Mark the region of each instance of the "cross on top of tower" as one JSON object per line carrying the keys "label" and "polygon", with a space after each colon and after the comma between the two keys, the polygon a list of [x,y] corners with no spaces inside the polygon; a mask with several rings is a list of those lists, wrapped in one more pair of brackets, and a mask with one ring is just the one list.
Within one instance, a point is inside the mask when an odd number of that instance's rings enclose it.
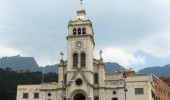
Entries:
{"label": "cross on top of tower", "polygon": [[85,13],[86,15],[85,10],[83,6],[83,0],[80,0],[80,7],[78,11],[76,12],[79,13],[81,15],[85,15]]}
{"label": "cross on top of tower", "polygon": [[83,1],[83,0],[80,0],[82,5]]}
{"label": "cross on top of tower", "polygon": [[80,0],[80,5],[83,6],[83,0]]}

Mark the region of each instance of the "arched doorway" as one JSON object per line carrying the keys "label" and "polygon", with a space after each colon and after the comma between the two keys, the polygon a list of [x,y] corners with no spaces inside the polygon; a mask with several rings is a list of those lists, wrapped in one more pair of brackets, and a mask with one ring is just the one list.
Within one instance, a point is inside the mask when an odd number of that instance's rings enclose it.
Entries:
{"label": "arched doorway", "polygon": [[112,100],[119,100],[117,98],[113,98]]}
{"label": "arched doorway", "polygon": [[85,100],[85,95],[81,93],[78,93],[74,96],[74,100]]}

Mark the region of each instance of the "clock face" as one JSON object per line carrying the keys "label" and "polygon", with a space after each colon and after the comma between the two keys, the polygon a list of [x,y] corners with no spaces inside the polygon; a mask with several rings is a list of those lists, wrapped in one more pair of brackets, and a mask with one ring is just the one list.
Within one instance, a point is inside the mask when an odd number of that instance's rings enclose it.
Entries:
{"label": "clock face", "polygon": [[81,43],[77,43],[77,47],[81,47]]}
{"label": "clock face", "polygon": [[82,46],[82,42],[81,41],[77,41],[76,44],[75,44],[77,48],[81,48]]}

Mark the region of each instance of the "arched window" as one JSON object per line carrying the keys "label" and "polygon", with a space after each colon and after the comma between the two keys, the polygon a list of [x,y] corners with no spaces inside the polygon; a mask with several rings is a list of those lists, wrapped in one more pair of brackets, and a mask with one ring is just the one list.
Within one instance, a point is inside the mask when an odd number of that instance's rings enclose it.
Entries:
{"label": "arched window", "polygon": [[86,65],[86,57],[85,53],[81,53],[81,67],[85,67]]}
{"label": "arched window", "polygon": [[80,36],[81,32],[81,29],[79,27],[78,29],[78,33]]}
{"label": "arched window", "polygon": [[73,55],[73,67],[77,67],[78,65],[78,55],[79,54],[75,53]]}
{"label": "arched window", "polygon": [[82,34],[86,34],[86,29],[84,27],[82,30]]}
{"label": "arched window", "polygon": [[94,76],[94,83],[97,84],[98,84],[98,73],[95,73]]}
{"label": "arched window", "polygon": [[76,28],[74,28],[73,31],[73,35],[76,35]]}

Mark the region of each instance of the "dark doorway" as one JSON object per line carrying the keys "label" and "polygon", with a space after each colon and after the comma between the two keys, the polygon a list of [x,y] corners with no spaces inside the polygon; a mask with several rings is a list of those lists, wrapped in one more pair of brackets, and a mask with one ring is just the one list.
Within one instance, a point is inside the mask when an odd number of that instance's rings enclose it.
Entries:
{"label": "dark doorway", "polygon": [[85,96],[81,93],[79,93],[74,96],[74,100],[85,100]]}
{"label": "dark doorway", "polygon": [[119,100],[117,98],[113,98],[112,100]]}

